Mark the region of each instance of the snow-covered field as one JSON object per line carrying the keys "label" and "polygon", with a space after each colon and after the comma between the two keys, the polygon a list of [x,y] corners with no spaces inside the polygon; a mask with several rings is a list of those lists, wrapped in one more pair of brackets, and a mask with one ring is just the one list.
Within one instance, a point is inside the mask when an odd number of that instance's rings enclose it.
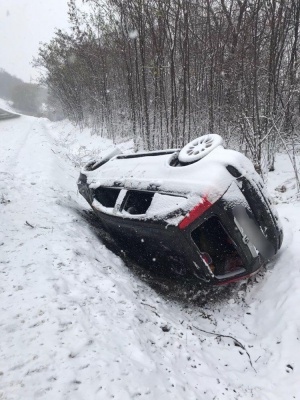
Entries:
{"label": "snow-covered field", "polygon": [[[88,207],[77,191],[78,166],[97,149],[102,152],[112,146],[111,142],[85,132],[81,134],[67,122],[51,123],[47,120],[23,116],[16,120],[0,121],[0,355],[0,399],[85,399],[160,399],[216,400],[223,399],[287,400],[300,398],[300,204],[293,199],[292,168],[286,156],[279,155],[276,171],[269,175],[269,185],[284,227],[285,238],[282,250],[265,271],[246,285],[242,282],[227,289],[215,289],[207,295],[206,301],[197,301],[197,291],[192,298],[182,288],[182,296],[168,296],[168,289],[155,291],[143,276],[130,267],[104,246],[93,227],[83,216]],[[274,189],[285,184],[288,191],[281,193]],[[127,150],[132,149],[132,143],[128,142],[119,146]]]}

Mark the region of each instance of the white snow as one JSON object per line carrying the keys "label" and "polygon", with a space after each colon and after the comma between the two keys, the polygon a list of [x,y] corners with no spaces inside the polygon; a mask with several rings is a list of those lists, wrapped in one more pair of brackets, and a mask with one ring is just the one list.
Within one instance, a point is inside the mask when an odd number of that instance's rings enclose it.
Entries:
{"label": "white snow", "polygon": [[6,100],[0,98],[0,108],[9,112],[15,112],[15,111],[12,106],[10,101],[6,101]]}
{"label": "white snow", "polygon": [[156,193],[155,193],[151,202],[150,206],[147,211],[147,216],[154,218],[157,218],[158,216],[178,210],[178,208],[182,208],[183,209],[187,208],[187,199],[183,197],[173,196],[164,194]]}
{"label": "white snow", "polygon": [[132,39],[136,39],[138,36],[138,31],[135,29],[131,31],[128,33],[129,38]]}
{"label": "white snow", "polygon": [[[77,191],[78,166],[89,156],[113,147],[112,143],[86,131],[81,134],[67,122],[51,123],[47,120],[23,116],[17,119],[0,122],[0,277],[0,400],[65,399],[140,399],[179,400],[186,399],[267,400],[300,399],[300,255],[298,249],[300,241],[300,204],[288,196],[289,188],[283,193],[275,189],[292,181],[292,169],[286,156],[281,154],[278,161],[280,168],[269,175],[269,185],[282,221],[285,235],[282,250],[266,269],[247,285],[237,284],[228,289],[214,289],[203,303],[201,289],[194,292],[194,301],[184,287],[175,300],[165,295],[166,291],[151,288],[147,281],[104,246],[94,230],[82,216],[82,210],[89,208]],[[130,148],[131,144],[126,143],[123,149]]]}

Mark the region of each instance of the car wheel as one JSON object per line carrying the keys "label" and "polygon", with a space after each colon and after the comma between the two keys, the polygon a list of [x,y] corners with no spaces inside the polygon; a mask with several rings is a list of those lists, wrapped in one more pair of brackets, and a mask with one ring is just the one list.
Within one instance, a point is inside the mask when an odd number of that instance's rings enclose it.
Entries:
{"label": "car wheel", "polygon": [[207,134],[195,139],[182,148],[178,156],[179,161],[183,163],[191,163],[199,160],[206,156],[209,153],[218,146],[223,144],[223,140],[221,136],[217,134]]}

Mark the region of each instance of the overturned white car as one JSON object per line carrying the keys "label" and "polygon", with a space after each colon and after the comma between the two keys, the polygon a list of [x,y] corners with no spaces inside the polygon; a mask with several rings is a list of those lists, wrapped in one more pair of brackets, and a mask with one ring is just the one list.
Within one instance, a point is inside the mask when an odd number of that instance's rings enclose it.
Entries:
{"label": "overturned white car", "polygon": [[109,233],[136,260],[158,268],[162,266],[182,276],[192,274],[205,281],[215,284],[223,284],[247,277],[253,274],[277,252],[281,246],[283,235],[277,214],[273,207],[261,179],[248,159],[241,153],[223,148],[223,139],[218,135],[211,134],[197,138],[180,150],[168,150],[131,154],[120,154],[116,151],[88,164],[82,169],[78,182],[79,191],[89,203]]}

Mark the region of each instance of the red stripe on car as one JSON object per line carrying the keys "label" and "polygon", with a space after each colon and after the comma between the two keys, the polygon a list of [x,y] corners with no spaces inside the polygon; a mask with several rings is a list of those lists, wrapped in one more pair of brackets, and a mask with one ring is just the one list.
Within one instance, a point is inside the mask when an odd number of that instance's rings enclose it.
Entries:
{"label": "red stripe on car", "polygon": [[209,208],[210,208],[212,204],[207,200],[207,197],[204,197],[202,203],[199,204],[191,210],[187,216],[180,222],[179,227],[180,229],[184,229],[185,228],[198,218],[201,215]]}

